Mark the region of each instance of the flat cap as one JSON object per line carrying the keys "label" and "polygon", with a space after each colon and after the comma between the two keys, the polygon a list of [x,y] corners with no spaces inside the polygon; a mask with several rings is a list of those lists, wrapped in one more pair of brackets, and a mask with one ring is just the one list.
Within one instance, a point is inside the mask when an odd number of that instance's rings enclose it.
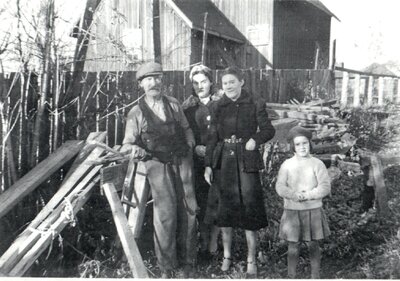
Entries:
{"label": "flat cap", "polygon": [[146,77],[155,75],[159,75],[162,74],[162,67],[159,63],[153,62],[149,62],[142,64],[138,69],[136,73],[136,79],[140,81],[141,80]]}
{"label": "flat cap", "polygon": [[295,137],[299,136],[303,136],[311,140],[312,136],[312,132],[311,131],[304,128],[300,126],[296,126],[291,129],[290,129],[288,133],[287,139],[290,143]]}

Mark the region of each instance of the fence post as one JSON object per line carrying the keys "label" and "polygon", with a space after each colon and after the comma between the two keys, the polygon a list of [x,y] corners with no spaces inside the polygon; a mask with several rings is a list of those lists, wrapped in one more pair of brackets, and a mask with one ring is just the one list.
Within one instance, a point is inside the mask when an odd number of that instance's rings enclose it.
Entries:
{"label": "fence post", "polygon": [[361,76],[360,74],[356,74],[355,77],[355,81],[353,97],[353,106],[356,108],[360,106],[360,90],[361,80]]}
{"label": "fence post", "polygon": [[394,92],[394,78],[387,78],[388,82],[388,86],[387,97],[386,99],[390,102],[392,103],[393,102]]}
{"label": "fence post", "polygon": [[374,78],[373,76],[369,76],[368,79],[368,85],[367,100],[367,104],[368,106],[372,106],[373,104],[373,86]]}
{"label": "fence post", "polygon": [[348,72],[343,72],[342,83],[342,87],[341,102],[341,106],[346,107],[347,103],[348,95],[348,88],[349,76]]}
{"label": "fence post", "polygon": [[397,79],[397,98],[396,103],[399,104],[400,104],[400,79],[397,78],[396,81]]}
{"label": "fence post", "polygon": [[384,79],[383,77],[379,77],[378,82],[378,106],[383,106],[384,102],[384,96],[383,98],[384,90]]}

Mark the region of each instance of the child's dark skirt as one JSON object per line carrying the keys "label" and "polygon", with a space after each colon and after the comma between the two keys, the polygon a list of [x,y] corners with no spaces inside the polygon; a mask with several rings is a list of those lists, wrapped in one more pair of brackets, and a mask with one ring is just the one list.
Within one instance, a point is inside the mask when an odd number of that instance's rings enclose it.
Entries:
{"label": "child's dark skirt", "polygon": [[327,219],[324,212],[322,208],[315,208],[317,209],[303,210],[294,210],[284,209],[284,211],[281,219],[279,235],[280,238],[290,242],[298,242],[305,241],[320,240],[326,238],[330,235],[330,231]]}

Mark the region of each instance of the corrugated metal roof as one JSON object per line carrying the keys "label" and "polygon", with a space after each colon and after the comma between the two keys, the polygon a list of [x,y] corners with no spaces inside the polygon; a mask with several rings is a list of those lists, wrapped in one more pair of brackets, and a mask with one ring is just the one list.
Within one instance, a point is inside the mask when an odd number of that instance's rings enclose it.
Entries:
{"label": "corrugated metal roof", "polygon": [[322,11],[328,15],[335,18],[339,21],[341,20],[327,8],[321,1],[317,0],[277,0],[280,1],[291,1],[295,2],[300,1],[306,2],[312,5],[318,9]]}
{"label": "corrugated metal roof", "polygon": [[206,12],[208,13],[207,18],[207,33],[223,38],[241,43],[245,43],[246,39],[242,34],[226,17],[210,0],[165,0],[166,3],[188,24],[190,28],[201,31],[204,31],[204,17]]}

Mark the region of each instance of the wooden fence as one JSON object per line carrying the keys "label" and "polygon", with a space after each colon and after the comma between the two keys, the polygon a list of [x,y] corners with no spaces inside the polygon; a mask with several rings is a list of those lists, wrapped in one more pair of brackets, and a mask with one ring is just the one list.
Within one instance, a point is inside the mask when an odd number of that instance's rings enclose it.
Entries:
{"label": "wooden fence", "polygon": [[340,100],[341,106],[359,107],[362,106],[382,106],[388,103],[393,103],[400,104],[400,77],[389,75],[379,75],[342,68],[336,68],[335,75],[335,85],[337,96]]}
{"label": "wooden fence", "polygon": [[[22,75],[18,73],[14,73],[6,77],[0,75],[1,120],[0,125],[1,133],[0,137],[1,145],[0,156],[1,190],[5,190],[14,181],[23,175],[31,168],[28,164],[29,154],[35,153],[38,162],[42,160],[68,139],[85,139],[91,131],[107,131],[106,143],[110,146],[121,143],[123,139],[126,114],[142,94],[135,79],[135,72],[112,72],[84,73],[79,77],[80,89],[71,96],[66,96],[66,89],[69,83],[70,73],[63,72],[55,75],[51,83],[46,115],[47,122],[45,131],[41,136],[40,146],[38,151],[31,152],[31,144],[33,137],[33,128],[38,99],[38,78],[34,75]],[[245,87],[255,95],[264,98],[267,102],[284,103],[294,98],[301,102],[305,99],[340,99],[343,104],[348,104],[347,100],[353,98],[353,105],[362,104],[365,99],[361,99],[364,95],[360,94],[360,102],[356,102],[358,96],[351,85],[351,81],[362,86],[366,83],[363,75],[353,79],[343,71],[317,70],[261,70],[245,70]],[[164,73],[164,92],[175,97],[181,102],[190,95],[192,90],[188,72],[177,71]],[[368,91],[368,100],[378,100],[377,104],[382,104],[385,95],[389,98],[392,94],[387,90],[378,87],[378,91]],[[215,90],[221,88],[219,84],[221,71],[214,71]],[[396,77],[397,102],[400,101],[398,81]]]}

